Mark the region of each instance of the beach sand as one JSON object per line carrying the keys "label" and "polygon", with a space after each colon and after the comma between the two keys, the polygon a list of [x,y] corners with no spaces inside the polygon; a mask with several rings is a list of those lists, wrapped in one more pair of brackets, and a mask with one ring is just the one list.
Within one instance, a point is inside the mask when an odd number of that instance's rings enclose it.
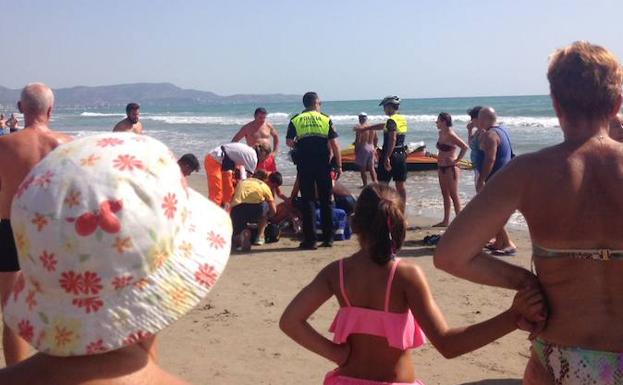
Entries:
{"label": "beach sand", "polygon": [[[162,367],[197,385],[321,384],[326,372],[333,369],[335,365],[297,345],[278,329],[278,320],[283,310],[296,293],[311,280],[320,269],[330,262],[349,255],[356,251],[357,243],[354,237],[350,240],[335,243],[333,248],[302,252],[296,249],[299,241],[283,238],[277,243],[254,247],[250,253],[233,253],[222,277],[204,301],[186,316],[160,333],[160,355]],[[529,343],[526,332],[517,331],[479,350],[451,360],[444,359],[429,343],[413,353],[417,377],[427,384],[448,384],[519,385],[529,353]],[[434,268],[432,260],[432,249],[418,242],[426,235],[439,233],[439,229],[429,228],[436,220],[424,218],[410,218],[410,224],[420,226],[422,230],[408,231],[405,246],[399,255],[410,262],[417,263],[425,272],[434,296],[450,326],[463,326],[485,319],[507,309],[511,304],[514,293],[508,290],[486,287],[456,278]],[[527,231],[511,230],[511,235],[519,247],[520,255],[506,260],[529,268],[531,247]],[[311,323],[328,337],[328,329],[338,307],[337,301],[332,299],[313,315]],[[189,178],[190,185],[202,193],[207,194],[205,177],[194,175]]]}

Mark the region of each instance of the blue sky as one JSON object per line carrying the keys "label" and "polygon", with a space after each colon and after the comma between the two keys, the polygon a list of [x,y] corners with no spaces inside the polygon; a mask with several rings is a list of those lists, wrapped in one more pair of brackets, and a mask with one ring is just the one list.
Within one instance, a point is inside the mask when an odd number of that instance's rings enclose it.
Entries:
{"label": "blue sky", "polygon": [[341,0],[293,1],[169,1],[21,0],[4,2],[0,7],[4,19],[0,26],[0,46],[3,53],[0,68],[0,85],[18,88],[31,81],[43,81],[56,88],[79,85],[102,85],[137,82],[171,82],[182,87],[211,91],[225,95],[237,93],[301,93],[316,89],[325,100],[377,98],[390,93],[404,97],[430,97],[547,94],[546,69],[548,55],[555,49],[576,40],[587,40],[606,46],[623,59],[623,0],[568,1],[500,0],[449,1],[399,0],[391,1]]}

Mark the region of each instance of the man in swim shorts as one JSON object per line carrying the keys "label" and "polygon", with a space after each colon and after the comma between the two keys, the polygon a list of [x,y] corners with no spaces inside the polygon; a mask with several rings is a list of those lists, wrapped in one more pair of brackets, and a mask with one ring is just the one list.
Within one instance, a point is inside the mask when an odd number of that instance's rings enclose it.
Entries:
{"label": "man in swim shorts", "polygon": [[9,129],[10,134],[19,130],[19,121],[13,112],[10,117],[6,122],[7,125]]}
{"label": "man in swim shorts", "polygon": [[368,117],[365,112],[361,112],[358,117],[360,123],[353,128],[356,134],[355,143],[355,162],[360,169],[361,176],[363,187],[367,186],[367,177],[366,172],[369,172],[373,183],[377,183],[377,177],[374,165],[375,161],[375,152],[378,141],[378,137],[375,131],[361,131],[361,129],[367,127],[367,121]]}
{"label": "man in swim shorts", "polygon": [[[0,164],[10,165],[10,167],[0,167],[0,294],[4,303],[18,276],[19,266],[15,241],[10,221],[11,206],[14,195],[20,195],[20,190],[29,184],[44,187],[50,182],[43,177],[24,180],[28,173],[39,161],[60,144],[70,140],[70,137],[64,134],[53,132],[48,126],[53,108],[54,96],[51,89],[43,83],[31,83],[22,90],[18,108],[24,116],[25,128],[14,134],[0,137]],[[7,327],[3,329],[3,344],[6,366],[14,364],[26,358],[29,350],[27,343]],[[50,213],[43,213],[31,219],[34,226],[45,226],[48,222],[45,215]],[[17,247],[25,240],[18,241]]]}
{"label": "man in swim shorts", "polygon": [[277,171],[275,159],[275,155],[278,151],[279,139],[278,133],[271,123],[266,120],[267,116],[266,108],[260,107],[254,111],[254,120],[244,125],[235,135],[232,140],[232,142],[238,142],[244,137],[248,145],[253,147],[257,144],[262,144],[266,146],[270,146],[270,141],[272,137],[273,144],[272,146],[273,152],[266,159],[258,163],[257,168],[265,171],[269,173]]}
{"label": "man in swim shorts", "polygon": [[126,107],[126,118],[117,123],[113,128],[113,132],[124,132],[128,131],[133,132],[137,134],[143,134],[143,127],[141,122],[139,121],[140,117],[140,105],[136,103],[129,103]]}

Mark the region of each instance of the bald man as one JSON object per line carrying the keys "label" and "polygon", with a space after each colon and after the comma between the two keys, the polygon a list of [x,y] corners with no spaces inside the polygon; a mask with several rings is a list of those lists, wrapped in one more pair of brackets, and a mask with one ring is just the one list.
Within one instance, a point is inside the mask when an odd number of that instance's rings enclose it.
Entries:
{"label": "bald man", "polygon": [[[475,163],[481,167],[478,171],[479,175],[476,186],[477,191],[480,192],[484,187],[486,183],[493,175],[507,164],[514,157],[509,134],[506,127],[497,124],[497,115],[495,111],[492,107],[482,107],[479,112],[477,125],[482,131],[479,137],[479,147],[477,157],[480,159]],[[516,246],[511,240],[505,228],[502,228],[496,236],[496,240],[493,244],[488,246],[492,251],[492,255],[505,256],[513,256],[516,252]]]}
{"label": "bald man", "polygon": [[[49,87],[41,83],[31,83],[22,90],[18,106],[19,111],[23,114],[25,128],[13,134],[0,137],[0,164],[8,166],[0,168],[0,292],[3,304],[19,274],[19,267],[14,239],[10,221],[10,212],[12,200],[19,186],[29,172],[39,161],[60,144],[70,140],[69,135],[53,132],[48,126],[52,112],[54,100],[54,95]],[[26,358],[28,353],[28,344],[18,336],[5,325],[3,332],[3,344],[6,366],[14,364]]]}

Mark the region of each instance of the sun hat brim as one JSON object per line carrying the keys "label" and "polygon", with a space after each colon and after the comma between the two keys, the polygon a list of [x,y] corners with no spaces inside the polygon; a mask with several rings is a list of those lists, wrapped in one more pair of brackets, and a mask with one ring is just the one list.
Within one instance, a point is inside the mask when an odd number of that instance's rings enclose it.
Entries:
{"label": "sun hat brim", "polygon": [[[212,288],[223,271],[229,257],[231,245],[231,221],[227,213],[200,194],[188,188],[190,211],[187,220],[172,243],[172,253],[158,268],[139,280],[133,280],[129,274],[127,281],[119,283],[118,291],[92,299],[86,298],[84,307],[77,307],[67,303],[68,297],[52,291],[43,291],[37,282],[21,276],[4,308],[4,318],[7,325],[40,352],[56,356],[70,356],[102,353],[135,343],[146,337],[157,333],[184,315],[199,303]],[[95,315],[89,316],[88,307],[102,309]]]}

